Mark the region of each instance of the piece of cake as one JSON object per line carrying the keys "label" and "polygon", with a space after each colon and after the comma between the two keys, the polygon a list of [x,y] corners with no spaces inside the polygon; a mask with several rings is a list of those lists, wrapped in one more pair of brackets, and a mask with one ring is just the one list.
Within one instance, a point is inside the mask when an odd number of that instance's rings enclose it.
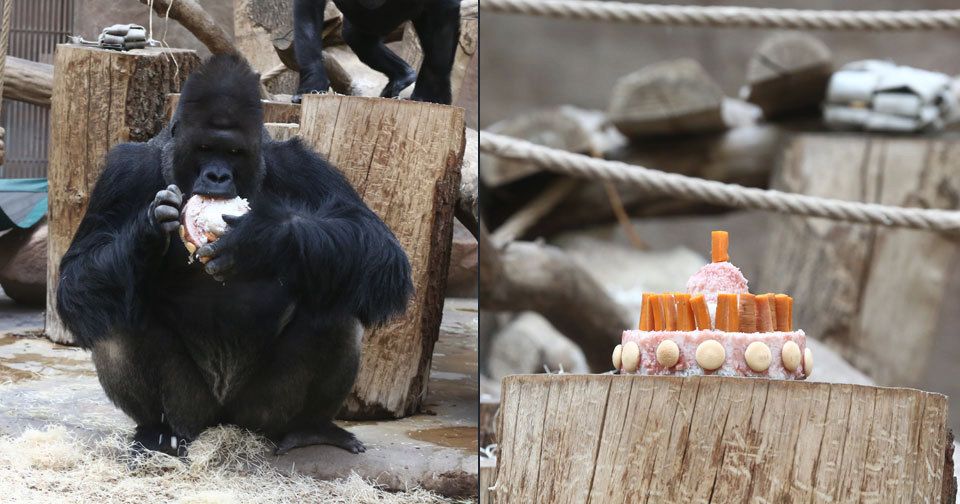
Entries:
{"label": "piece of cake", "polygon": [[686,293],[644,293],[639,330],[623,331],[621,342],[613,352],[613,365],[619,372],[649,375],[708,375],[762,377],[774,379],[805,379],[812,372],[813,358],[802,330],[794,330],[792,319],[792,298],[783,294],[751,294],[748,290],[748,283],[738,268],[728,262],[728,233],[716,230],[712,234],[712,263],[703,267],[688,280]]}
{"label": "piece of cake", "polygon": [[182,224],[179,229],[180,236],[189,254],[189,262],[192,262],[196,251],[205,244],[215,241],[227,231],[228,226],[223,217],[224,215],[233,216],[242,216],[250,210],[249,202],[245,198],[219,199],[198,195],[194,195],[187,201],[182,210],[181,219]]}

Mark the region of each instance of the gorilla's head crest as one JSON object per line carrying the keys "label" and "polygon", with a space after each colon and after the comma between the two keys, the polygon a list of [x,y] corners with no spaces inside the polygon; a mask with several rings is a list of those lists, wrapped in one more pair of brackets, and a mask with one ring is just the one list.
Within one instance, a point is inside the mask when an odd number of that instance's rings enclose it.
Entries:
{"label": "gorilla's head crest", "polygon": [[183,87],[177,111],[169,130],[170,141],[164,148],[164,174],[168,181],[174,182],[187,194],[194,192],[221,197],[231,197],[239,194],[245,197],[252,197],[259,187],[264,171],[261,149],[263,126],[263,109],[260,97],[259,77],[242,57],[236,54],[224,54],[211,57],[190,75]]}

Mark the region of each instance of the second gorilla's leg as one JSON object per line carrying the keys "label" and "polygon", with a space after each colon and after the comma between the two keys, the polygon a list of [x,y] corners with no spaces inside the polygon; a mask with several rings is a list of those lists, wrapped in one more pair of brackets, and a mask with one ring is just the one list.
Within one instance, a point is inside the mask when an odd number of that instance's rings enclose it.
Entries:
{"label": "second gorilla's leg", "polygon": [[406,62],[387,47],[383,42],[383,37],[377,35],[360,31],[345,18],[343,28],[343,37],[349,46],[363,63],[375,70],[387,76],[388,82],[381,93],[381,97],[393,98],[398,96],[400,92],[415,81],[416,73]]}

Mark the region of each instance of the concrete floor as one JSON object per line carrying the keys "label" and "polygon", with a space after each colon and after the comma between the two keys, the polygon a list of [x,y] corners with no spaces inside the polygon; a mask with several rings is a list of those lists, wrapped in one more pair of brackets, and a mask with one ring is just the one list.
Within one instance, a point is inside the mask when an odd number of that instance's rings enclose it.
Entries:
{"label": "concrete floor", "polygon": [[[352,472],[393,490],[401,490],[419,486],[450,497],[474,497],[478,486],[477,431],[478,414],[477,327],[477,300],[448,299],[445,305],[440,339],[435,348],[424,413],[394,421],[340,423],[362,439],[369,450],[357,456],[327,445],[294,450],[274,461],[278,466],[325,479],[345,477]],[[51,343],[45,339],[15,336],[42,327],[42,315],[39,311],[20,308],[0,293],[0,433],[16,435],[26,428],[56,423],[84,436],[99,436],[120,428],[132,428],[132,422],[110,403],[104,395],[87,352]]]}

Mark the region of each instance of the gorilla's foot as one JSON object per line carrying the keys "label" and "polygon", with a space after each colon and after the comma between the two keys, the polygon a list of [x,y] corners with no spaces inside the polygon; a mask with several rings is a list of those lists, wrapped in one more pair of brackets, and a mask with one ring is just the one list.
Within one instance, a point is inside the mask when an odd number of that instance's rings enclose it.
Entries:
{"label": "gorilla's foot", "polygon": [[380,96],[384,98],[395,98],[399,96],[400,92],[415,82],[417,76],[415,72],[411,71],[398,78],[389,80],[388,84],[383,89]]}
{"label": "gorilla's foot", "polygon": [[155,451],[182,458],[187,456],[187,445],[190,441],[186,438],[175,434],[170,427],[166,425],[152,426],[141,426],[136,427],[132,442],[131,451],[133,455],[138,456],[144,454],[149,451]]}
{"label": "gorilla's foot", "polygon": [[295,448],[323,444],[335,446],[356,454],[366,451],[365,445],[351,433],[328,421],[326,424],[313,429],[294,431],[286,434],[278,444],[275,453],[278,455],[282,455]]}

